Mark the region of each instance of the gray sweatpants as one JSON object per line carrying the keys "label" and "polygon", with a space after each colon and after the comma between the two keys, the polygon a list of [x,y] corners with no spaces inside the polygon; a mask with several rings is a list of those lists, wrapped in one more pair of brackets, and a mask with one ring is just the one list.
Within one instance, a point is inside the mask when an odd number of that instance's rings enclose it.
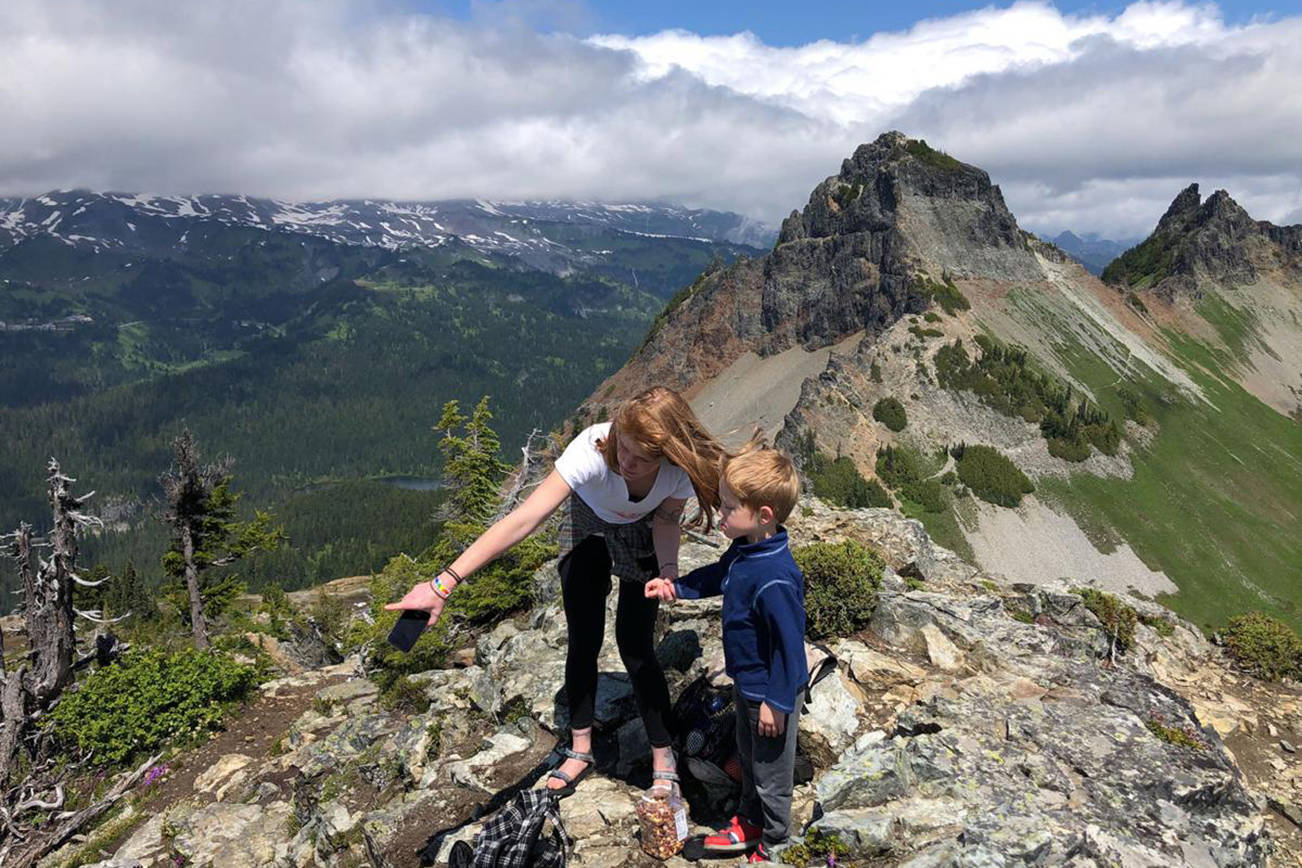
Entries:
{"label": "gray sweatpants", "polygon": [[763,842],[766,849],[784,843],[789,835],[797,734],[798,713],[788,714],[784,734],[776,737],[761,737],[757,732],[760,703],[746,699],[734,685],[739,761],[742,773],[742,792],[738,812],[741,817],[763,827]]}

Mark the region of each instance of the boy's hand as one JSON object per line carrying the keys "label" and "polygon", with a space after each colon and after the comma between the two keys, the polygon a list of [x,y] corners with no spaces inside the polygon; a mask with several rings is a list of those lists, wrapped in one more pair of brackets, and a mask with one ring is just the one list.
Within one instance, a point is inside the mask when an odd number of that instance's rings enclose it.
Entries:
{"label": "boy's hand", "polygon": [[765,737],[774,737],[782,735],[785,731],[787,716],[785,712],[775,710],[769,706],[767,702],[762,702],[759,710],[757,731],[759,735]]}
{"label": "boy's hand", "polygon": [[647,581],[645,588],[645,597],[652,598],[668,602],[671,602],[677,599],[673,579],[657,578]]}

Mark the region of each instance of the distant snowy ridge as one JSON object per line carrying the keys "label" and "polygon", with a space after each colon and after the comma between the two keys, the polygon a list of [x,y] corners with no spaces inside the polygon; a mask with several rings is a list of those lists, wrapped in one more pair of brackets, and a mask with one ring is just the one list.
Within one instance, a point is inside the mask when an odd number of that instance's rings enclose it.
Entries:
{"label": "distant snowy ridge", "polygon": [[536,202],[493,202],[482,200],[453,200],[434,202],[396,202],[370,199],[321,202],[293,202],[236,195],[163,196],[138,193],[103,193],[61,190],[30,198],[0,199],[0,252],[28,239],[47,237],[77,248],[92,250],[134,249],[148,242],[155,249],[184,244],[197,220],[266,231],[281,230],[321,238],[334,243],[398,249],[441,246],[455,239],[484,252],[516,256],[539,267],[560,267],[563,263],[587,260],[598,253],[584,242],[604,232],[706,243],[729,243],[764,248],[773,244],[774,230],[738,214],[654,203]]}

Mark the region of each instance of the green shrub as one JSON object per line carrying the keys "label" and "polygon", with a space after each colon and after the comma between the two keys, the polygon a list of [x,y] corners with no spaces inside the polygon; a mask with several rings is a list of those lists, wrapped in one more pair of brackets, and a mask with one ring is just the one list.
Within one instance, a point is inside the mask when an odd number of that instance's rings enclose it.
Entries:
{"label": "green shrub", "polygon": [[1161,616],[1139,615],[1139,621],[1152,629],[1164,638],[1169,638],[1174,635],[1175,625],[1170,619]]}
{"label": "green shrub", "polygon": [[931,328],[925,328],[917,325],[909,327],[909,332],[920,339],[924,340],[928,338],[943,337],[944,333],[939,330]]}
{"label": "green shrub", "polygon": [[323,588],[318,588],[310,610],[310,615],[317,623],[323,633],[327,636],[337,638],[342,636],[349,620],[350,608],[347,602],[339,596],[327,594]]}
{"label": "green shrub", "polygon": [[870,366],[870,378],[873,383],[881,384],[883,380],[880,366],[877,361],[873,361]]}
{"label": "green shrub", "polygon": [[1147,426],[1151,420],[1151,416],[1148,412],[1138,392],[1129,386],[1120,386],[1117,391],[1125,412],[1126,418],[1130,419],[1141,425]]}
{"label": "green shrub", "polygon": [[1051,454],[1069,461],[1083,461],[1088,457],[1091,444],[1105,454],[1115,455],[1121,443],[1121,429],[1107,413],[1055,377],[1035,370],[1025,348],[1005,345],[986,335],[978,335],[975,340],[982,354],[972,361],[961,340],[940,348],[935,357],[938,384],[947,389],[971,391],[985,404],[998,412],[1039,424]]}
{"label": "green shrub", "polygon": [[430,707],[431,701],[424,688],[405,675],[392,680],[391,684],[380,694],[379,699],[381,706],[387,709],[413,714],[419,714],[425,712]]}
{"label": "green shrub", "polygon": [[875,608],[885,562],[877,552],[859,543],[849,540],[838,543],[822,542],[798,547],[792,553],[805,577],[805,598],[808,636],[815,639],[850,635],[867,625]]}
{"label": "green shrub", "polygon": [[968,300],[950,279],[946,276],[943,283],[937,283],[924,276],[916,279],[915,288],[919,294],[939,305],[950,316],[956,315],[958,311],[969,310],[971,306]]}
{"label": "green shrub", "polygon": [[1138,619],[1136,611],[1113,595],[1091,588],[1077,588],[1072,591],[1081,596],[1085,606],[1099,619],[1106,633],[1120,651],[1126,651],[1133,643],[1135,627]]}
{"label": "green shrub", "polygon": [[811,829],[801,838],[783,850],[779,857],[783,863],[804,868],[811,865],[824,865],[830,855],[845,856],[847,848],[837,835],[825,833],[822,829],[816,827]]}
{"label": "green shrub", "polygon": [[1236,663],[1252,674],[1267,680],[1279,680],[1286,678],[1302,679],[1302,639],[1285,623],[1259,612],[1254,612],[1232,618],[1223,632],[1225,646]]}
{"label": "green shrub", "polygon": [[896,432],[902,431],[907,425],[907,415],[904,407],[899,400],[893,397],[884,397],[876,402],[873,408],[873,418],[887,426],[891,431]]}
{"label": "green shrub", "polygon": [[957,171],[962,169],[963,163],[941,151],[931,148],[923,138],[918,140],[908,140],[903,147],[906,152],[923,163],[947,171]]}
{"label": "green shrub", "polygon": [[838,187],[833,197],[839,207],[843,209],[856,200],[862,195],[864,189],[864,185],[862,181],[857,181],[852,184],[841,183]]}
{"label": "green shrub", "polygon": [[1166,743],[1191,749],[1195,751],[1202,751],[1207,748],[1207,744],[1193,727],[1187,725],[1176,727],[1167,725],[1162,717],[1156,715],[1145,722],[1148,729],[1158,738]]}
{"label": "green shrub", "polygon": [[119,664],[98,669],[62,698],[47,719],[57,743],[67,752],[92,753],[91,763],[98,766],[119,765],[161,747],[174,738],[185,738],[219,728],[231,704],[246,697],[256,683],[254,669],[237,663],[224,653],[188,649],[171,654],[151,649],[127,654]]}
{"label": "green shrub", "polygon": [[1105,283],[1135,288],[1155,285],[1171,274],[1174,260],[1174,246],[1169,237],[1160,237],[1154,234],[1140,244],[1126,251],[1103,270],[1101,277]]}
{"label": "green shrub", "polygon": [[375,680],[386,690],[401,676],[444,666],[448,656],[458,646],[452,625],[483,627],[527,608],[534,602],[533,572],[556,554],[556,547],[534,536],[523,541],[481,570],[453,593],[438,622],[424,632],[410,652],[401,652],[387,644],[386,637],[398,618],[398,613],[385,610],[383,604],[400,599],[415,584],[432,580],[450,559],[440,543],[435,544],[430,560],[417,560],[405,555],[395,556],[371,582],[373,624],[358,619],[352,623],[345,638],[345,645],[353,651],[367,645],[371,651],[368,662],[376,667]]}
{"label": "green shrub", "polygon": [[865,479],[849,457],[843,455],[833,459],[816,450],[812,432],[807,430],[802,437],[798,448],[805,475],[815,495],[832,504],[853,509],[872,507],[889,507],[893,505],[890,495],[877,481]]}
{"label": "green shrub", "polygon": [[927,311],[924,315],[924,321],[931,323],[941,322],[942,318],[941,316],[932,311]]}
{"label": "green shrub", "polygon": [[1082,437],[1068,439],[1060,437],[1051,437],[1046,440],[1049,453],[1054,457],[1064,460],[1077,463],[1087,460],[1090,454],[1089,443]]}
{"label": "green shrub", "polygon": [[924,466],[930,459],[912,448],[887,446],[879,450],[876,465],[876,472],[883,481],[899,494],[905,514],[915,518],[921,513],[940,513],[949,509],[949,496],[941,482],[930,478],[930,468]]}
{"label": "green shrub", "polygon": [[992,447],[977,445],[960,447],[957,470],[959,479],[979,498],[1000,506],[1015,507],[1019,505],[1022,495],[1034,492],[1034,486],[1021,470],[1010,460]]}

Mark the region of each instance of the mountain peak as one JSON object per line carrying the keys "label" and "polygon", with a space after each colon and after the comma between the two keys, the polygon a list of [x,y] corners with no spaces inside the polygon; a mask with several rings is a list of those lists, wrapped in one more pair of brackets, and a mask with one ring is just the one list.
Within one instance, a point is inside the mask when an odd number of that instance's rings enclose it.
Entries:
{"label": "mountain peak", "polygon": [[1176,196],[1158,223],[1157,232],[1172,231],[1180,227],[1197,215],[1202,201],[1199,189],[1199,184],[1195,182],[1190,184]]}
{"label": "mountain peak", "polygon": [[1103,280],[1136,289],[1155,289],[1168,297],[1184,291],[1199,296],[1204,279],[1229,287],[1255,283],[1261,270],[1281,267],[1302,272],[1302,228],[1277,227],[1267,221],[1257,221],[1223,189],[1218,189],[1203,202],[1197,183],[1192,183],[1177,195],[1148,238],[1119,257],[1103,271]]}
{"label": "mountain peak", "polygon": [[[777,244],[766,256],[701,276],[663,314],[643,347],[610,385],[621,394],[634,392],[636,383],[661,382],[683,388],[713,376],[748,351],[767,358],[797,346],[813,354],[859,333],[881,334],[905,315],[922,313],[929,304],[928,280],[938,285],[946,277],[1012,282],[1042,279],[1042,271],[1028,235],[1022,232],[987,173],[896,130],[857,147],[838,172],[816,185],[802,211],[792,211],[782,225]],[[709,352],[698,351],[706,334]]]}
{"label": "mountain peak", "polygon": [[[906,269],[950,270],[956,273],[1016,278],[1028,276],[1034,259],[999,189],[985,171],[960,161],[920,139],[912,139],[897,131],[890,131],[859,147],[842,163],[840,172],[815,187],[803,211],[794,211],[783,223],[777,246],[808,239],[849,238],[867,233],[882,238],[885,233],[895,233],[889,246],[893,258],[911,260]],[[870,253],[869,259],[879,258],[885,250]],[[970,244],[983,249],[974,257]],[[1002,251],[991,259],[991,248]]]}

